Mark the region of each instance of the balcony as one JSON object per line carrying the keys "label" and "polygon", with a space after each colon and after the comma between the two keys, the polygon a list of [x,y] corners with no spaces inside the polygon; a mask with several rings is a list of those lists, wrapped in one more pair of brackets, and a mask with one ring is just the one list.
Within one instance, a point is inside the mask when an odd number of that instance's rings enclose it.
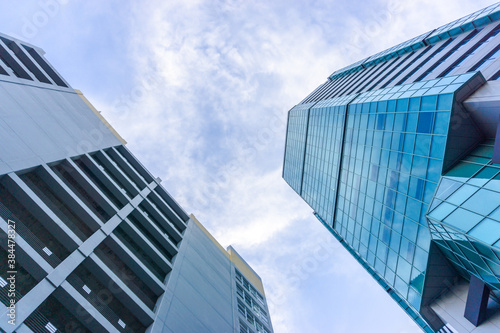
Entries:
{"label": "balcony", "polygon": [[110,148],[104,151],[105,153],[126,176],[142,191],[147,185],[147,184],[143,177],[137,173],[137,172],[114,148]]}
{"label": "balcony", "polygon": [[118,209],[122,209],[128,201],[128,197],[117,187],[95,163],[86,156],[82,156],[81,158],[74,160],[74,162],[86,176],[92,180],[95,185]]}
{"label": "balcony", "polygon": [[[153,310],[159,295],[152,291],[150,287],[137,275],[136,271],[132,270],[117,253],[108,246],[115,248],[118,246],[111,238],[108,238],[95,249],[94,252],[97,256],[115,275],[119,277],[126,286],[148,307]],[[127,263],[134,259],[127,258]],[[142,272],[143,277],[148,272]]]}
{"label": "balcony", "polygon": [[160,266],[157,261],[153,260],[149,253],[156,250],[152,247],[149,247],[146,243],[141,246],[138,243],[138,237],[140,240],[141,236],[136,234],[132,228],[127,228],[128,232],[124,229],[128,226],[123,224],[115,229],[113,233],[118,237],[118,239],[128,247],[130,251],[134,253],[150,271],[152,273],[161,281],[165,280],[166,275],[171,269],[164,263]]}
{"label": "balcony", "polygon": [[[122,302],[99,280],[82,264],[67,278],[67,281],[90,303],[117,329],[121,332],[136,332],[138,333],[145,332],[146,328]],[[116,288],[112,289],[116,292]]]}
{"label": "balcony", "polygon": [[33,171],[19,176],[29,188],[55,213],[61,221],[63,221],[80,240],[85,241],[92,233],[100,227],[96,224],[90,225],[83,221],[79,214],[74,210],[74,203],[70,203],[67,194],[60,190],[53,188],[47,184],[37,172]]}
{"label": "balcony", "polygon": [[64,306],[60,302],[54,295],[59,291],[57,291],[47,298],[23,323],[34,332],[40,332],[61,333],[65,332],[94,333],[81,323],[81,321],[76,317]]}
{"label": "balcony", "polygon": [[62,181],[78,196],[81,201],[85,203],[88,208],[104,223],[110,219],[116,212],[108,202],[89,184],[81,176],[75,168],[66,161],[63,162],[52,167],[52,171],[57,174]]}
{"label": "balcony", "polygon": [[[39,281],[34,277],[22,266],[20,262],[17,262],[16,269],[16,295],[15,299],[18,301],[26,294],[32,289],[36,286]],[[10,274],[6,273],[11,270],[8,266],[8,252],[2,247],[0,247],[0,302],[6,306],[10,305],[9,289],[8,280],[7,280]],[[5,240],[1,236],[0,240]],[[16,254],[18,251],[16,249]]]}
{"label": "balcony", "polygon": [[154,244],[161,253],[172,263],[173,258],[177,253],[177,248],[169,239],[168,235],[165,234],[161,229],[154,225],[146,219],[145,215],[136,209],[126,218],[147,237],[150,242]]}
{"label": "balcony", "polygon": [[0,183],[0,215],[6,222],[9,218],[14,221],[16,226],[16,232],[41,256],[53,267],[55,267],[70,254],[69,250],[61,244],[57,237],[47,230],[47,228],[34,216],[29,212],[23,204],[19,201]]}

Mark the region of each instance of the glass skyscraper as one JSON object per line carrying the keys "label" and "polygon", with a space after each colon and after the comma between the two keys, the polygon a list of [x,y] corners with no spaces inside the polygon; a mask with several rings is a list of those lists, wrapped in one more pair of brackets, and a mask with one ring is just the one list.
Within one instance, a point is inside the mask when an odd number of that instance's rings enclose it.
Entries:
{"label": "glass skyscraper", "polygon": [[[310,206],[318,220],[325,226],[417,323],[425,332],[470,332],[479,325],[486,331],[500,331],[500,321],[496,315],[500,298],[500,139],[498,134],[500,112],[500,4],[495,4],[334,72],[325,82],[289,111],[283,171],[283,178]],[[452,296],[461,294],[458,301]],[[457,306],[445,306],[451,302]]]}
{"label": "glass skyscraper", "polygon": [[161,180],[150,173],[125,145],[124,141],[80,92],[73,89],[46,60],[40,48],[0,33],[0,332],[37,333],[157,332],[168,333],[196,332],[229,333],[273,333],[262,280],[233,248],[224,249],[192,215],[188,215],[161,184]]}

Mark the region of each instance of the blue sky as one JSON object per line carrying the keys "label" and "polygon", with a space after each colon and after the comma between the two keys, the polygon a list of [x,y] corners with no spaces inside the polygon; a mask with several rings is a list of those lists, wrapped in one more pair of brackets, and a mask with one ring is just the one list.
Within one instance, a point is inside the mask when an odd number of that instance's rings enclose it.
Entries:
{"label": "blue sky", "polygon": [[263,278],[275,331],[279,333],[308,332],[416,332],[420,331],[396,304],[327,232],[312,215],[312,210],[281,180],[281,175],[287,111],[325,80],[335,70],[488,5],[491,1],[473,0],[435,1],[428,0],[350,1],[247,1],[163,0],[127,1],[28,0],[20,2],[3,2],[0,14],[0,31],[44,48],[48,59],[73,87],[81,90],[128,142],[128,146],[188,212],[195,214],[224,246],[232,244]]}

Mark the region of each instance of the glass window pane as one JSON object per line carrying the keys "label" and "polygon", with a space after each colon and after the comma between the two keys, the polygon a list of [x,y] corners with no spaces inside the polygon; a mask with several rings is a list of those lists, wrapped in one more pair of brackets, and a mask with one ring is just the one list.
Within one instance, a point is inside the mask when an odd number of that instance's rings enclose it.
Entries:
{"label": "glass window pane", "polygon": [[421,106],[420,110],[425,111],[431,111],[436,110],[436,108],[437,96],[435,95],[433,96],[426,96],[422,97]]}
{"label": "glass window pane", "polygon": [[420,97],[412,97],[414,98],[410,98],[409,105],[409,111],[419,111],[420,109]]}
{"label": "glass window pane", "polygon": [[408,98],[403,98],[405,99],[401,99],[397,100],[396,108],[396,112],[404,112],[408,111]]}
{"label": "glass window pane", "polygon": [[484,189],[481,189],[478,191],[463,204],[463,207],[471,210],[480,214],[487,215],[490,213],[500,205],[500,193],[495,192]]}
{"label": "glass window pane", "polygon": [[483,218],[482,216],[466,210],[461,208],[458,208],[443,221],[448,224],[465,232],[467,232],[479,222]]}
{"label": "glass window pane", "polygon": [[433,124],[435,112],[420,112],[419,114],[417,130],[418,133],[431,133],[432,131]]}
{"label": "glass window pane", "polygon": [[436,134],[447,134],[449,123],[450,113],[448,112],[436,112],[434,129],[433,133]]}
{"label": "glass window pane", "polygon": [[432,141],[430,153],[430,156],[433,157],[442,159],[444,156],[445,147],[446,143],[446,138],[445,136],[433,135],[432,137]]}
{"label": "glass window pane", "polygon": [[435,219],[440,221],[444,219],[447,216],[454,210],[456,209],[456,207],[452,205],[445,202],[443,202],[432,211],[429,215],[431,217]]}
{"label": "glass window pane", "polygon": [[418,117],[418,113],[412,112],[408,114],[406,127],[406,131],[408,132],[412,132],[412,133],[416,132],[417,126]]}
{"label": "glass window pane", "polygon": [[462,204],[462,203],[473,195],[478,189],[478,188],[465,184],[461,187],[447,199],[445,199],[449,202],[454,204],[458,206]]}
{"label": "glass window pane", "polygon": [[496,242],[500,237],[500,223],[491,219],[486,218],[482,221],[476,226],[467,234],[478,239],[488,244],[492,244]]}

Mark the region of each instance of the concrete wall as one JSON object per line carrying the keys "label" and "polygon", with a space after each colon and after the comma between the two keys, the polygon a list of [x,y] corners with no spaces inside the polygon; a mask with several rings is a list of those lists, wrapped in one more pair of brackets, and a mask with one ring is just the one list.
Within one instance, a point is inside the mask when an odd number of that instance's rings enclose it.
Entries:
{"label": "concrete wall", "polygon": [[236,332],[234,328],[234,293],[232,289],[234,279],[232,275],[231,262],[217,246],[194,222],[190,220],[177,256],[175,260],[173,270],[168,281],[166,290],[156,313],[155,323],[150,328],[148,332],[160,333],[197,332],[211,332],[215,333]]}

